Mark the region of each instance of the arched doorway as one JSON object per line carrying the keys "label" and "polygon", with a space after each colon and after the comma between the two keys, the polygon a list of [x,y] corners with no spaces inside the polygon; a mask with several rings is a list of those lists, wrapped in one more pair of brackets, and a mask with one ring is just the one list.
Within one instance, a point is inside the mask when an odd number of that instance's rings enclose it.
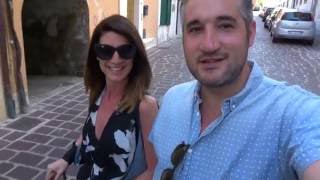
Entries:
{"label": "arched doorway", "polygon": [[[23,5],[22,14],[22,22],[27,75],[28,81],[35,76],[48,77],[65,75],[80,76],[82,75],[89,45],[89,13],[88,6],[86,1],[72,0],[64,1],[66,0],[26,0]],[[29,95],[32,94],[32,86],[30,91],[29,87]],[[41,80],[35,77],[36,81]],[[42,77],[41,81],[46,81]]]}
{"label": "arched doorway", "polygon": [[57,0],[53,1],[49,0],[29,0],[24,2],[22,13],[22,18],[24,41],[24,46],[26,51],[27,71],[28,74],[43,74],[47,75],[66,74],[74,74],[81,73],[83,63],[86,57],[89,38],[88,15],[88,8],[85,1],[71,0]]}

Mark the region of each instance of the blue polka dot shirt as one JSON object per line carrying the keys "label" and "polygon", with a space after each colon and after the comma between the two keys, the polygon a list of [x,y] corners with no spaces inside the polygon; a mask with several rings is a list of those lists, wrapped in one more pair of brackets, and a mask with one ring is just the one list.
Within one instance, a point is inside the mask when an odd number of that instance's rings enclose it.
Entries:
{"label": "blue polka dot shirt", "polygon": [[197,81],[192,81],[172,87],[163,98],[161,106],[149,137],[154,146],[158,158],[158,162],[155,170],[154,179],[159,180],[164,169],[173,167],[171,160],[171,155],[175,147],[183,142],[190,146],[182,161],[174,170],[174,179],[210,179],[255,180],[266,179],[275,180],[282,179],[295,180],[303,177],[304,170],[310,165],[320,159],[320,97],[308,92],[297,86],[290,86],[264,76],[258,65],[249,61],[252,68],[250,75],[245,87],[237,94],[225,100],[221,109],[222,114],[201,133],[201,116],[199,110],[201,99],[198,95],[199,85]]}

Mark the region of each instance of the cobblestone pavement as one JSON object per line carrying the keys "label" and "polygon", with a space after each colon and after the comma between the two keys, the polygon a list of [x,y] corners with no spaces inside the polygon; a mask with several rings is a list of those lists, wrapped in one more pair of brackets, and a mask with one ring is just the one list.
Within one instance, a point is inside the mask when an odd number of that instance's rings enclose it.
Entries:
{"label": "cobblestone pavement", "polygon": [[[51,96],[45,98],[34,105],[31,112],[23,115],[15,119],[10,119],[0,124],[0,180],[5,179],[19,179],[24,180],[35,179],[40,180],[44,179],[47,164],[62,156],[64,152],[81,131],[81,126],[85,120],[87,107],[87,97],[84,93],[82,82],[79,82],[67,89],[64,89]],[[250,51],[249,58],[254,60],[261,65],[265,72],[269,75],[279,80],[286,80],[290,83],[294,84],[298,84],[320,95],[320,51],[320,42],[318,38],[313,47],[302,43],[288,41],[284,41],[277,44],[272,44],[269,35],[261,23],[261,19],[257,18],[257,36],[255,44]],[[181,44],[181,38],[176,38],[165,43],[158,45],[158,47],[148,50],[154,76],[150,93],[159,99],[169,87],[181,82],[183,82],[193,79],[188,71],[184,62]],[[73,166],[68,169],[68,175],[69,179],[74,179],[77,168]]]}
{"label": "cobblestone pavement", "polygon": [[260,18],[258,16],[256,20],[257,24],[257,34],[256,41],[253,47],[250,52],[250,59],[254,60],[260,65],[261,65],[266,74],[278,80],[282,80],[286,81],[291,84],[297,84],[319,95],[320,95],[320,29],[318,29],[316,40],[313,46],[307,45],[306,43],[299,41],[287,40],[283,40],[280,42],[275,44],[271,42],[271,38],[269,32],[263,28],[263,24]]}

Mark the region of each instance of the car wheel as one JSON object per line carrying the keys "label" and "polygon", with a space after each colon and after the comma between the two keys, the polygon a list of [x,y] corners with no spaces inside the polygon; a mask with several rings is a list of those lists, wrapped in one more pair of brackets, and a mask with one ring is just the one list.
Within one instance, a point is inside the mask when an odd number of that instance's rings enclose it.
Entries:
{"label": "car wheel", "polygon": [[277,43],[279,39],[274,36],[272,36],[272,43]]}
{"label": "car wheel", "polygon": [[314,40],[308,40],[307,43],[312,46],[314,42]]}

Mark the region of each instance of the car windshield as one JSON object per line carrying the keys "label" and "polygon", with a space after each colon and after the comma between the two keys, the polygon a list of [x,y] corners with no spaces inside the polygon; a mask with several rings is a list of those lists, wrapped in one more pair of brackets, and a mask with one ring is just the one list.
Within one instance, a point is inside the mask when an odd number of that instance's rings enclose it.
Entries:
{"label": "car windshield", "polygon": [[295,21],[312,21],[312,17],[311,13],[295,12],[287,12],[283,15],[282,20]]}

